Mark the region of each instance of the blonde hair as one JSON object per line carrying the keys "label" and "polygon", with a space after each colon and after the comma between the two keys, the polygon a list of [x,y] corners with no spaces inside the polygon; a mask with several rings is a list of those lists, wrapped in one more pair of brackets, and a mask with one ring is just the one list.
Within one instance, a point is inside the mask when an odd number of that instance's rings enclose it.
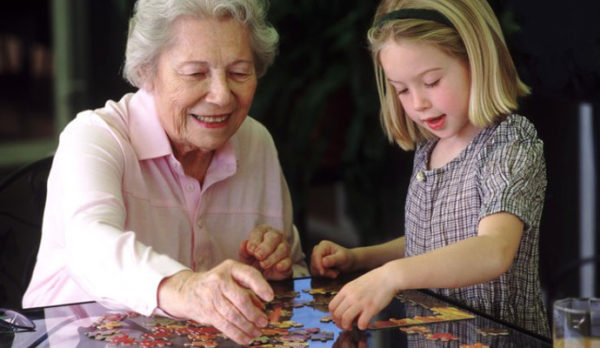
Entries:
{"label": "blonde hair", "polygon": [[256,73],[259,77],[265,74],[267,69],[272,63],[276,54],[279,37],[278,32],[266,21],[267,0],[137,0],[134,9],[134,15],[130,20],[123,75],[126,80],[134,86],[141,87],[145,81],[154,75],[156,67],[156,60],[160,53],[169,46],[172,40],[172,25],[180,16],[194,16],[202,18],[232,18],[246,25],[250,34],[250,43],[253,54]]}
{"label": "blonde hair", "polygon": [[[468,115],[470,122],[477,127],[487,127],[517,109],[517,98],[529,94],[529,88],[520,79],[505,42],[498,20],[486,0],[453,0],[449,1],[431,0],[383,0],[375,13],[374,24],[368,31],[368,38],[374,66],[381,107],[381,121],[389,140],[394,141],[404,150],[414,149],[415,143],[434,138],[432,134],[412,121],[405,113],[392,85],[387,81],[379,60],[379,53],[383,45],[390,40],[409,39],[434,45],[448,54],[468,62],[471,79]],[[424,9],[437,11],[452,23],[452,27],[435,21],[414,18],[406,19],[393,19],[378,23],[379,19],[387,13],[402,9]]]}

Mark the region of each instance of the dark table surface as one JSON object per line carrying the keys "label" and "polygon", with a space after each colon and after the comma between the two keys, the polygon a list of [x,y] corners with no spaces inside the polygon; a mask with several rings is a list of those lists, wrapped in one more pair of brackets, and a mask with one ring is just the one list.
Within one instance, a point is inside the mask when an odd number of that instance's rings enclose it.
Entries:
{"label": "dark table surface", "polygon": [[[293,291],[296,295],[292,299],[283,300],[282,304],[271,303],[267,305],[267,310],[282,306],[290,313],[291,317],[281,317],[279,321],[290,320],[303,326],[292,330],[317,328],[322,332],[332,333],[333,339],[325,341],[306,339],[310,347],[446,347],[454,348],[473,347],[552,347],[551,341],[547,339],[469,311],[454,304],[445,301],[426,291],[404,291],[381,313],[373,320],[382,320],[436,316],[430,308],[452,307],[471,314],[473,318],[444,322],[418,324],[429,329],[431,334],[451,334],[455,339],[448,341],[433,340],[424,333],[408,334],[396,327],[381,329],[343,331],[331,322],[321,322],[322,318],[328,316],[326,303],[333,297],[329,294],[321,295],[312,295],[304,290],[316,288],[339,289],[349,278],[337,280],[301,278],[288,281],[272,283],[276,294],[288,294]],[[98,328],[99,324],[113,319],[106,314],[120,314],[117,320],[122,326],[117,328],[120,334],[125,334],[140,343],[142,334],[152,333],[159,325],[167,325],[161,318],[137,316],[128,310],[109,309],[96,302],[83,303],[24,310],[24,313],[36,323],[35,332],[0,333],[0,347],[110,347],[114,345],[88,337],[91,333],[105,330]],[[168,339],[172,347],[184,347],[192,341],[184,334],[174,334]],[[216,341],[219,347],[238,347],[234,342],[219,337]],[[503,335],[490,335],[494,330]],[[299,307],[289,307],[292,301]]]}

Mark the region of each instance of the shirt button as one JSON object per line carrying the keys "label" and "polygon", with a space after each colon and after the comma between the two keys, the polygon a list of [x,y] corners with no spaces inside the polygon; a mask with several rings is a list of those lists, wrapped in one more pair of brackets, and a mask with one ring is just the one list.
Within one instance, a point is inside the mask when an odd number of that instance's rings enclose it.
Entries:
{"label": "shirt button", "polygon": [[203,228],[203,223],[202,219],[198,218],[200,219],[197,219],[196,224],[198,228]]}
{"label": "shirt button", "polygon": [[188,184],[186,187],[187,191],[189,192],[193,192],[195,189],[195,185],[193,184]]}
{"label": "shirt button", "polygon": [[425,174],[421,171],[416,174],[416,179],[419,181],[424,181],[426,177],[425,178]]}

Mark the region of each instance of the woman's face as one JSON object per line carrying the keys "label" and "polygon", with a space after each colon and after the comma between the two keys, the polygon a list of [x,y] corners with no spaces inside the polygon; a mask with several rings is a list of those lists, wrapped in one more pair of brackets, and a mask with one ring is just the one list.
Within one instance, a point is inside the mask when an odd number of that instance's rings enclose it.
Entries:
{"label": "woman's face", "polygon": [[173,25],[173,42],[158,57],[155,75],[146,87],[153,92],[157,111],[162,125],[169,137],[177,158],[191,151],[210,152],[223,146],[238,129],[246,117],[251,105],[257,83],[249,34],[245,27],[233,19],[200,19],[192,17],[180,17]]}

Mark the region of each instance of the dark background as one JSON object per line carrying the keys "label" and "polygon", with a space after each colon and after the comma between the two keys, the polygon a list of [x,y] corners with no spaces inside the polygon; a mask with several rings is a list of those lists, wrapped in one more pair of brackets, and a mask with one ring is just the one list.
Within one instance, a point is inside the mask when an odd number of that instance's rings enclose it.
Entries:
{"label": "dark background", "polygon": [[[272,0],[269,17],[281,35],[280,51],[274,65],[260,81],[251,115],[263,122],[272,133],[278,148],[282,165],[293,197],[296,219],[307,255],[320,238],[329,238],[347,245],[370,244],[385,241],[403,234],[403,205],[412,163],[412,153],[407,153],[388,143],[381,130],[378,117],[379,109],[374,77],[365,37],[377,2],[361,0],[295,1]],[[596,0],[560,1],[524,0],[490,0],[502,23],[508,43],[523,80],[532,87],[533,94],[522,101],[520,112],[533,121],[545,143],[548,174],[547,196],[541,231],[541,275],[548,303],[556,297],[578,296],[578,176],[578,135],[577,112],[580,102],[590,102],[596,111],[600,106],[600,3]],[[108,99],[119,99],[122,94],[134,90],[120,78],[128,19],[131,12],[133,0],[82,1],[75,2],[77,30],[73,35],[78,44],[75,73],[88,86],[75,100],[75,110],[99,107]],[[49,0],[4,3],[0,25],[0,36],[10,34],[52,49],[52,37],[50,33]],[[0,72],[0,106],[19,102],[22,108],[47,110],[52,114],[51,80],[30,79],[26,68],[16,73]],[[1,140],[32,137],[33,133],[21,130],[15,132],[0,126]],[[333,226],[328,234],[313,228],[310,222],[320,219]],[[339,223],[348,218],[352,232],[345,233],[346,225]],[[598,123],[594,122],[594,132],[598,135]]]}

